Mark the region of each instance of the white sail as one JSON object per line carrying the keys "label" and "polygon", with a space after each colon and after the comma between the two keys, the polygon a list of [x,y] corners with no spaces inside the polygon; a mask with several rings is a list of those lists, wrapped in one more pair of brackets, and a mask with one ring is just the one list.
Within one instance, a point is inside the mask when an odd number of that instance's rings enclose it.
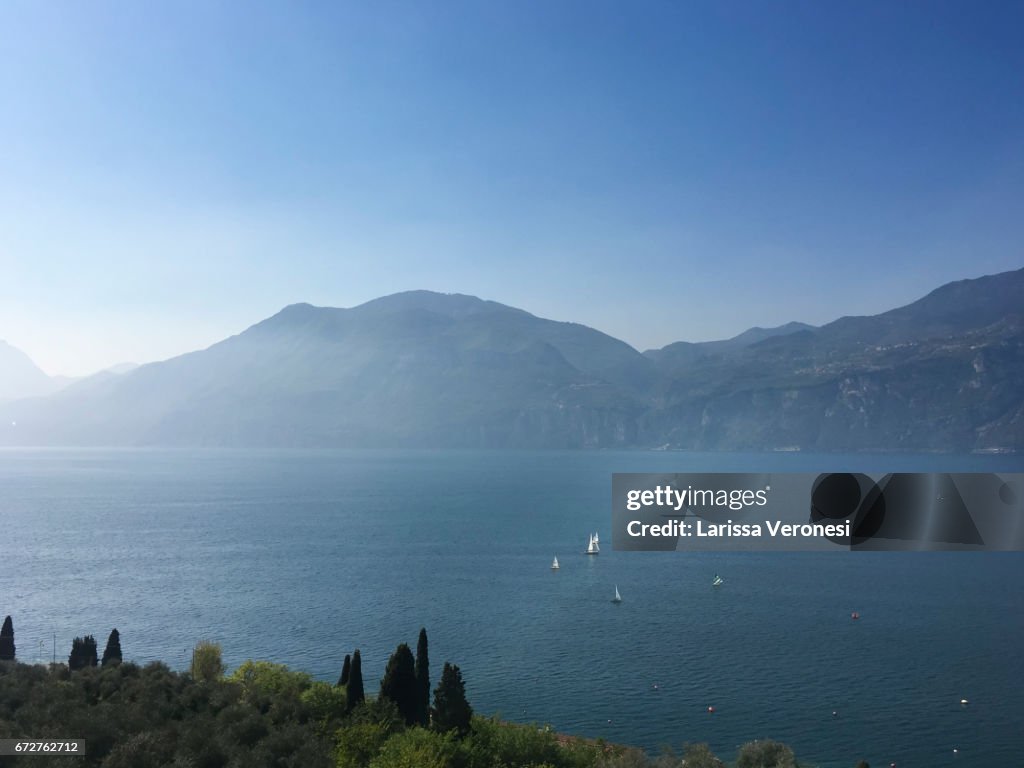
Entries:
{"label": "white sail", "polygon": [[722,585],[723,581],[720,576],[716,574],[711,585],[716,586]]}
{"label": "white sail", "polygon": [[615,595],[612,601],[613,602],[617,603],[622,602],[622,598],[618,590],[617,585],[615,587]]}
{"label": "white sail", "polygon": [[586,553],[594,555],[599,554],[600,551],[598,541],[597,534],[592,534],[589,538],[588,545]]}
{"label": "white sail", "polygon": [[560,568],[557,557],[554,557],[553,562],[550,569],[557,570]]}

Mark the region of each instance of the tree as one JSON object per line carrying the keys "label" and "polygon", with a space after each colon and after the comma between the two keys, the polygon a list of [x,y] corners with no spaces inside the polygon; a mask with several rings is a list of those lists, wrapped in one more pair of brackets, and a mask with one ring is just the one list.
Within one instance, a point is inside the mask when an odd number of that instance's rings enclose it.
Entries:
{"label": "tree", "polygon": [[370,768],[449,768],[453,763],[456,753],[457,747],[450,735],[443,735],[418,728],[390,736],[382,746],[378,755],[369,762]]}
{"label": "tree", "polygon": [[429,661],[428,654],[428,642],[425,628],[421,628],[419,635],[415,663],[415,675],[417,683],[417,703],[416,720],[421,725],[426,726],[429,721],[430,695]]}
{"label": "tree", "polygon": [[120,664],[122,661],[122,653],[118,631],[115,627],[110,633],[101,661],[102,666],[106,666],[109,664]]}
{"label": "tree", "polygon": [[339,724],[348,710],[344,690],[324,682],[314,681],[300,694],[300,700],[308,711],[312,719],[321,724],[331,732],[335,729],[329,726]]}
{"label": "tree", "polygon": [[339,687],[346,686],[350,675],[351,661],[351,656],[347,653],[344,659],[342,671],[337,684]]}
{"label": "tree", "polygon": [[194,647],[191,668],[191,674],[194,680],[205,682],[212,682],[220,679],[224,671],[221,648],[220,644],[204,640],[198,642]]}
{"label": "tree", "polygon": [[738,768],[796,768],[796,763],[793,751],[787,745],[771,740],[749,742],[740,748],[736,764]]}
{"label": "tree", "polygon": [[472,710],[466,698],[464,684],[459,667],[445,662],[440,681],[434,693],[432,716],[434,728],[441,732],[456,730],[461,736],[469,732],[472,715]]}
{"label": "tree", "polygon": [[372,759],[378,755],[381,749],[390,737],[391,733],[385,724],[368,721],[360,721],[346,725],[335,732],[336,754],[336,768],[366,768]]}
{"label": "tree", "polygon": [[356,649],[352,657],[350,671],[348,679],[346,683],[346,694],[347,704],[350,709],[355,707],[363,703],[365,699],[363,681],[361,671],[361,660],[360,651]]}
{"label": "tree", "polygon": [[0,630],[0,661],[13,661],[15,658],[15,650],[13,623],[10,615],[7,615]]}
{"label": "tree", "polygon": [[74,671],[97,666],[97,645],[95,639],[91,634],[86,636],[74,638],[70,655],[69,654],[68,665],[70,671]]}
{"label": "tree", "polygon": [[241,684],[247,692],[291,696],[297,697],[313,684],[313,678],[307,673],[290,670],[286,665],[267,661],[247,660],[234,671],[229,679]]}
{"label": "tree", "polygon": [[401,643],[390,658],[380,685],[380,697],[392,700],[397,706],[407,725],[411,725],[417,721],[418,685],[414,660],[411,650],[407,644]]}
{"label": "tree", "polygon": [[724,763],[713,754],[708,744],[704,743],[698,743],[700,744],[686,745],[682,763],[688,768],[724,768]]}

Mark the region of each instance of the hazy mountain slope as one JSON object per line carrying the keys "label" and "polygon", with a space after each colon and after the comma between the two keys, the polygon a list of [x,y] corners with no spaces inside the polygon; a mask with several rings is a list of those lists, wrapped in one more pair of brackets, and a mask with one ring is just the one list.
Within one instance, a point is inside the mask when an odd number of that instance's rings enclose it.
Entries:
{"label": "hazy mountain slope", "polygon": [[677,447],[749,449],[797,447],[803,450],[962,451],[1024,447],[1024,390],[1024,324],[1018,315],[962,335],[935,340],[869,348],[825,364],[795,365],[788,359],[765,360],[764,354],[712,370],[702,370],[688,382],[677,381],[662,410],[646,414],[640,438]]}
{"label": "hazy mountain slope", "polygon": [[26,354],[0,339],[0,401],[48,394],[59,388]]}
{"label": "hazy mountain slope", "polygon": [[[50,395],[78,382],[86,380],[90,376],[76,377],[58,375],[49,376],[43,371],[23,352],[0,339],[0,403],[15,400]],[[124,363],[96,373],[91,377],[102,377],[124,373],[137,367],[134,363]]]}
{"label": "hazy mountain slope", "polygon": [[751,345],[776,336],[782,336],[804,331],[813,330],[814,326],[798,322],[790,322],[780,326],[769,328],[753,327],[729,339],[705,342],[675,342],[664,347],[645,351],[644,356],[653,361],[661,370],[677,374],[682,373],[696,362],[707,358],[733,354]]}
{"label": "hazy mountain slope", "polygon": [[616,379],[632,386],[626,375],[633,365],[641,375],[650,375],[652,365],[628,345],[584,326],[542,320],[524,312],[474,298],[418,292],[387,297],[350,310],[295,305],[210,349],[140,368],[115,379],[75,387],[45,402],[22,402],[8,409],[18,434],[7,433],[7,442],[64,442],[74,444],[166,444],[457,445],[573,446],[627,443],[633,438],[627,426],[639,411],[633,396],[613,384]]}
{"label": "hazy mountain slope", "polygon": [[873,317],[843,318],[820,328],[753,329],[681,365],[679,356],[642,355],[622,342],[584,326],[541,319],[520,310],[467,296],[414,292],[385,297],[348,310],[296,304],[211,348],[116,375],[90,377],[53,396],[0,405],[0,444],[501,447],[656,447],[750,449],[967,451],[1024,447],[1024,270],[948,285],[905,307]]}

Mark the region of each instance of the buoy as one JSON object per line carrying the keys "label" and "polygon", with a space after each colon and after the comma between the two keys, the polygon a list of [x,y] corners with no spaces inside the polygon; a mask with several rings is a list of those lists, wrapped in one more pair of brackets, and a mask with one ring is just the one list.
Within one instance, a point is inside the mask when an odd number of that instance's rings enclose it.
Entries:
{"label": "buoy", "polygon": [[709,706],[708,705],[707,710],[709,713],[714,713],[715,709],[714,706]]}
{"label": "buoy", "polygon": [[953,752],[954,754],[958,754],[958,750],[957,748],[953,748]]}
{"label": "buoy", "polygon": [[837,711],[833,711],[832,713],[832,717],[834,718],[838,717],[838,715]]}

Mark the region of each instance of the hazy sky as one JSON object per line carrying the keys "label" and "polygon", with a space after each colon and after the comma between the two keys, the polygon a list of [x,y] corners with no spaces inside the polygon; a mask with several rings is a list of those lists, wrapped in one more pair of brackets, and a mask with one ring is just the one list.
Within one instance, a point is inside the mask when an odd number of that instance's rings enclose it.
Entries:
{"label": "hazy sky", "polygon": [[747,327],[876,312],[910,301],[943,282],[1024,266],[1024,2],[670,2],[320,2],[5,2],[0,10],[0,337],[26,351],[49,373],[81,374],[118,362],[155,360],[211,344],[297,301],[348,307],[384,294],[416,288],[476,294],[553,318],[581,321],[643,348],[733,335]]}

